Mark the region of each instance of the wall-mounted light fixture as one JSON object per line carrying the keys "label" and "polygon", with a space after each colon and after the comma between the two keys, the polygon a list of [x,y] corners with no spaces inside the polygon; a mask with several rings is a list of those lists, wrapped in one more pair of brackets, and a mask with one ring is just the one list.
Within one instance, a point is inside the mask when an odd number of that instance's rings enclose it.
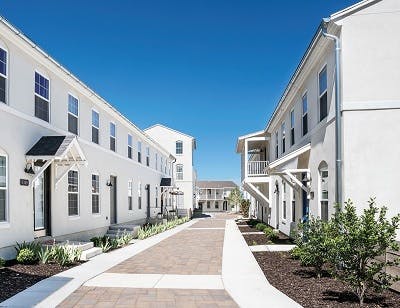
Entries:
{"label": "wall-mounted light fixture", "polygon": [[106,185],[106,186],[110,187],[113,186],[111,182],[111,180],[107,180]]}
{"label": "wall-mounted light fixture", "polygon": [[27,163],[24,169],[25,173],[31,174],[35,174],[34,169],[33,171],[33,167],[31,163]]}

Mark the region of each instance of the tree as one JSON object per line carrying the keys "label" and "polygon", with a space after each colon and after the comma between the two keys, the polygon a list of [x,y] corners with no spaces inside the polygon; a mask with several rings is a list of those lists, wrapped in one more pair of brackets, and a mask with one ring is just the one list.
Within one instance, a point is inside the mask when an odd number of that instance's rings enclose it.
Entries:
{"label": "tree", "polygon": [[249,215],[250,201],[247,199],[242,199],[241,203],[241,207],[240,209],[244,217],[249,217]]}
{"label": "tree", "polygon": [[386,207],[377,208],[375,199],[370,199],[368,208],[364,210],[362,215],[358,216],[356,212],[356,208],[350,200],[346,202],[343,211],[338,208],[332,220],[333,227],[337,230],[334,239],[334,244],[331,251],[333,258],[337,265],[334,272],[335,276],[350,286],[362,305],[366,291],[372,287],[377,291],[386,288],[399,279],[385,272],[385,267],[395,265],[398,261],[389,261],[377,257],[385,256],[387,249],[398,250],[399,246],[396,242],[396,231],[399,227],[400,215],[395,216],[390,220],[386,219],[387,209]]}
{"label": "tree", "polygon": [[239,205],[240,206],[243,199],[242,193],[239,188],[236,187],[231,191],[229,197],[228,195],[228,200],[229,200],[231,204],[235,205],[236,209],[236,213],[238,210],[237,211]]}

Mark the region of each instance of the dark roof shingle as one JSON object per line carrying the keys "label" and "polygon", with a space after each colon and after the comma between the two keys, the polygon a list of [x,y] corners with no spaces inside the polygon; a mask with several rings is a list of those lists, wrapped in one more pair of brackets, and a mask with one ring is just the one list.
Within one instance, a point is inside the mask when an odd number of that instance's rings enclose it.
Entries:
{"label": "dark roof shingle", "polygon": [[197,181],[196,183],[198,188],[234,188],[239,187],[232,181]]}

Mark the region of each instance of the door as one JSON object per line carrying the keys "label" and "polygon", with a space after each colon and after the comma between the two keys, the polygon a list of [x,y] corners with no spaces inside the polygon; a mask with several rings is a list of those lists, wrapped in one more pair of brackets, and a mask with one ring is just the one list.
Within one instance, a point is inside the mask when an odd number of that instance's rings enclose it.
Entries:
{"label": "door", "polygon": [[[307,197],[307,193],[306,191],[302,189],[302,201],[303,213],[302,221],[304,222],[308,221],[309,215],[309,200]],[[307,181],[302,181],[303,185],[306,186],[307,186]],[[302,175],[303,180],[305,177],[306,179],[306,175],[304,172]]]}
{"label": "door", "polygon": [[39,178],[33,183],[34,217],[34,237],[40,237],[50,235],[50,173],[50,168],[47,168]]}
{"label": "door", "polygon": [[146,195],[147,199],[146,197],[147,201],[147,219],[151,218],[150,217],[150,184],[148,184],[145,186],[147,193],[146,192],[147,197]]}
{"label": "door", "polygon": [[227,201],[224,201],[223,204],[223,210],[226,211],[227,211]]}
{"label": "door", "polygon": [[279,229],[280,215],[280,198],[279,185],[277,181],[275,184],[275,191],[276,197],[275,195],[276,201],[275,199],[276,213],[276,229]]}
{"label": "door", "polygon": [[117,178],[114,176],[110,176],[110,185],[111,183],[110,190],[110,224],[116,224],[117,222]]}

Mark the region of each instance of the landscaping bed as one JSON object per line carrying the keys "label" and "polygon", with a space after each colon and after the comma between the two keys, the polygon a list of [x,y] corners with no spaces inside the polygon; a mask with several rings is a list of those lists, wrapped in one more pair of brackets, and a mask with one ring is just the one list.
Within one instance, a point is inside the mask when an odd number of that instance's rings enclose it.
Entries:
{"label": "landscaping bed", "polygon": [[[341,282],[332,278],[327,272],[323,272],[323,276],[318,279],[312,268],[305,267],[300,265],[300,261],[292,259],[289,253],[283,252],[253,252],[255,257],[269,282],[275,287],[303,306],[308,307],[359,307],[359,302],[357,297],[352,293],[350,289]],[[365,298],[364,307],[399,307],[400,299],[400,294],[386,289],[383,293],[373,294],[369,293]]]}
{"label": "landscaping bed", "polygon": [[246,225],[247,226],[241,227],[239,227],[239,230],[242,232],[240,233],[249,232],[261,232],[255,228],[251,227]]}
{"label": "landscaping bed", "polygon": [[[293,243],[287,236],[281,233],[277,233],[277,238],[270,239],[264,234],[243,234],[243,236],[246,242],[249,246],[258,245],[262,245],[285,244],[292,245]],[[257,231],[256,229],[253,231]]]}
{"label": "landscaping bed", "polygon": [[0,269],[0,302],[1,302],[24,290],[42,280],[66,270],[75,266],[79,264],[79,263],[66,266],[62,266],[56,263],[48,264],[35,264],[29,265],[19,264],[14,261],[9,261],[6,266]]}

